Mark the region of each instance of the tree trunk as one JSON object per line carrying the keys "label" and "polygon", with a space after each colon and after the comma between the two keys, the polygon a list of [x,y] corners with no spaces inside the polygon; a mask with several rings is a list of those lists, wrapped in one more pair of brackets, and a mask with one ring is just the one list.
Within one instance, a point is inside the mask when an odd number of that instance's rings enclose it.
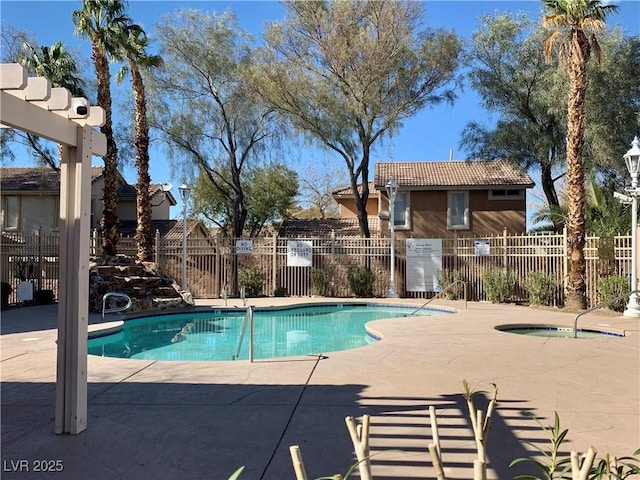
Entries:
{"label": "tree trunk", "polygon": [[137,248],[137,259],[141,262],[149,262],[153,260],[153,237],[151,229],[151,220],[152,216],[149,193],[151,179],[149,173],[149,131],[146,112],[146,100],[144,86],[142,78],[135,62],[129,61],[130,65],[134,98],[136,134],[135,144],[136,150],[137,184],[136,206],[137,218],[136,238]]}
{"label": "tree trunk", "polygon": [[586,228],[585,215],[585,177],[583,157],[584,129],[584,105],[587,82],[587,76],[586,65],[588,60],[589,48],[584,32],[574,30],[571,55],[568,61],[568,69],[570,84],[568,100],[567,165],[567,190],[568,208],[567,231],[567,246],[568,266],[566,290],[566,308],[573,310],[581,310],[586,308],[586,264],[584,252]]}
{"label": "tree trunk", "polygon": [[103,174],[104,180],[103,203],[104,207],[101,221],[102,235],[102,256],[112,256],[116,254],[119,235],[119,220],[117,212],[117,146],[113,137],[111,113],[110,74],[108,60],[105,53],[93,41],[92,56],[97,73],[98,105],[103,108],[105,115],[105,123],[101,128],[101,132],[106,135],[107,147],[107,154],[103,157],[104,165],[104,170]]}

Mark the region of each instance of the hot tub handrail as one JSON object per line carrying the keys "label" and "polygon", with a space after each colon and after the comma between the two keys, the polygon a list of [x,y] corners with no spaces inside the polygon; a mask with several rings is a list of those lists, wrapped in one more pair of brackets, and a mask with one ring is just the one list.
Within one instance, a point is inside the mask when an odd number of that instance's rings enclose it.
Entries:
{"label": "hot tub handrail", "polygon": [[464,308],[467,309],[467,282],[460,280],[456,280],[439,292],[433,297],[429,299],[422,305],[409,315],[414,315],[425,307],[434,300],[436,299],[442,294],[446,292],[452,287],[458,284],[463,284],[464,289],[463,287]]}
{"label": "hot tub handrail", "polygon": [[235,355],[233,356],[233,360],[236,360],[239,356],[245,335],[247,326],[249,323],[250,327],[250,346],[249,344],[250,361],[253,362],[253,307],[251,306],[246,307],[246,312],[243,321],[239,340]]}
{"label": "hot tub handrail", "polygon": [[[132,301],[130,297],[126,294],[118,292],[108,292],[104,294],[102,301],[103,304],[102,309],[102,318],[104,319],[105,313],[114,313],[123,312],[129,309],[132,305]],[[123,306],[118,307],[114,307],[107,309],[106,306],[106,300],[111,297],[124,299],[128,302]]]}
{"label": "hot tub handrail", "polygon": [[577,331],[578,333],[577,327],[578,319],[582,316],[587,314],[595,310],[602,308],[620,300],[624,298],[627,298],[632,295],[640,293],[640,290],[635,290],[618,296],[612,299],[607,300],[607,301],[590,308],[580,313],[575,317],[574,324],[574,338],[577,338]]}

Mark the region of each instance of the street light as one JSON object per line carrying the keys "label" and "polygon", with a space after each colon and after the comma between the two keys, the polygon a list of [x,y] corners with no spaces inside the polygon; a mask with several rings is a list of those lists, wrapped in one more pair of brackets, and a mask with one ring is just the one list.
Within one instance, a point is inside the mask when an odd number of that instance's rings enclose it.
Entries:
{"label": "street light", "polygon": [[179,188],[179,189],[183,204],[183,222],[182,245],[182,291],[187,290],[187,275],[186,270],[187,248],[186,242],[187,236],[187,207],[188,201],[190,194],[191,188],[183,183]]}
{"label": "street light", "polygon": [[390,241],[390,283],[387,295],[388,298],[397,298],[398,294],[396,289],[395,278],[395,214],[394,210],[396,197],[398,189],[398,185],[393,175],[392,175],[385,186],[389,202]]}
{"label": "street light", "polygon": [[632,147],[623,157],[631,177],[631,187],[625,189],[632,198],[632,220],[631,271],[631,294],[629,297],[628,303],[623,315],[629,317],[640,317],[640,306],[638,302],[638,296],[636,292],[638,288],[638,245],[637,241],[638,227],[638,197],[640,194],[640,189],[638,186],[638,178],[640,167],[640,151],[638,139],[636,135],[632,143]]}

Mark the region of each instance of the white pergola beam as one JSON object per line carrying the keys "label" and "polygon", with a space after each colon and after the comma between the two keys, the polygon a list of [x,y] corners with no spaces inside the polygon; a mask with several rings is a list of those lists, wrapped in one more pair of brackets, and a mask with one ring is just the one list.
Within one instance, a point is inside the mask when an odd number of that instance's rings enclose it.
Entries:
{"label": "white pergola beam", "polygon": [[71,105],[71,93],[65,88],[52,88],[50,96],[48,100],[44,101],[36,101],[30,102],[33,104],[45,109],[53,111],[60,110],[64,110],[68,109]]}
{"label": "white pergola beam", "polygon": [[91,127],[76,126],[77,140],[77,147],[62,147],[60,213],[61,219],[60,268],[59,286],[61,293],[58,306],[57,378],[56,389],[55,434],[65,433],[78,434],[87,428],[87,348],[89,303],[88,298],[89,266],[91,167]]}
{"label": "white pergola beam", "polygon": [[61,145],[60,215],[61,219],[57,357],[55,432],[77,434],[87,428],[87,340],[88,318],[88,275],[90,223],[91,155],[106,156],[106,136],[91,127],[104,124],[104,112],[102,108],[89,106],[84,99],[87,113],[81,116],[66,89],[51,89],[50,83],[45,79],[38,77],[27,79],[25,68],[17,64],[0,64],[0,127],[13,128],[51,140]]}
{"label": "white pergola beam", "polygon": [[[17,129],[69,146],[77,146],[77,128],[79,124],[47,110],[41,108],[4,91],[0,91],[0,118],[3,126]],[[96,137],[92,143],[93,154],[102,156],[106,154],[106,138],[101,134],[103,141]]]}
{"label": "white pergola beam", "polygon": [[27,83],[27,71],[25,67],[16,63],[10,64],[0,64],[0,90],[9,89],[23,89]]}

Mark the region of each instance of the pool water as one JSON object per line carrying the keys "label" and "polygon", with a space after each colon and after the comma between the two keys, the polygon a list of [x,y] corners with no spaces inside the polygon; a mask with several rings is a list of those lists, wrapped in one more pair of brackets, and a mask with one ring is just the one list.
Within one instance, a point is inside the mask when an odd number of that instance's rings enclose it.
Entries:
{"label": "pool water", "polygon": [[504,332],[532,336],[558,338],[567,338],[592,339],[606,337],[620,338],[625,336],[619,333],[596,330],[582,329],[578,329],[577,335],[574,335],[574,329],[570,327],[548,326],[539,326],[526,325],[522,326],[503,326],[495,327],[499,330]]}
{"label": "pool water", "polygon": [[[217,361],[249,358],[249,327],[247,326],[237,357],[245,311],[234,309],[223,309],[214,311],[158,315],[127,320],[122,330],[114,334],[88,339],[88,353],[94,355],[123,358],[158,360],[194,360]],[[415,307],[401,307],[364,304],[326,304],[274,309],[256,309],[254,315],[254,359],[261,359],[327,353],[361,347],[377,340],[364,328],[367,322],[377,319],[408,316],[415,311]],[[443,310],[423,309],[419,311],[420,316],[442,313],[447,313]]]}

